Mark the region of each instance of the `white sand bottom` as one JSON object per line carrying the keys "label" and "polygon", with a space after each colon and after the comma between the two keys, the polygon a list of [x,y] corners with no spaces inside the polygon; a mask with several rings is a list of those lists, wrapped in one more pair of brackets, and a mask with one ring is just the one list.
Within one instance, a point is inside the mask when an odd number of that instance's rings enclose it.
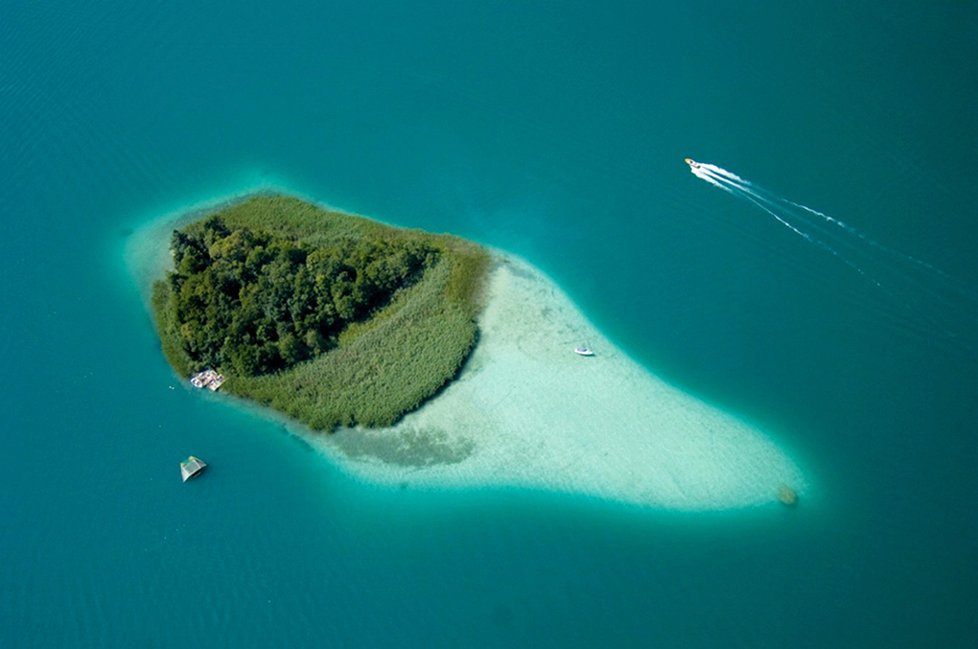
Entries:
{"label": "white sand bottom", "polygon": [[[804,479],[798,467],[758,429],[663,382],[626,356],[597,331],[554,283],[523,260],[501,255],[490,277],[487,305],[480,321],[481,339],[462,375],[437,397],[391,429],[339,431],[320,444],[326,453],[354,474],[370,481],[435,488],[494,485],[526,487],[575,493],[654,507],[687,510],[726,509],[777,502],[779,488],[784,484],[803,494]],[[584,341],[596,352],[594,357],[581,357],[572,349]]]}

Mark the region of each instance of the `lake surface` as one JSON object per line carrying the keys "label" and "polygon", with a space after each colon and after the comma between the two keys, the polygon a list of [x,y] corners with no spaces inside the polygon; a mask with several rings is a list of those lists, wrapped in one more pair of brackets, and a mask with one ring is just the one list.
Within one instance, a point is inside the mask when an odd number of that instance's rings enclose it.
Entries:
{"label": "lake surface", "polygon": [[[4,361],[0,438],[6,483],[0,501],[0,642],[1,646],[185,646],[188,640],[231,646],[707,647],[972,646],[978,641],[978,442],[978,267],[976,227],[978,5],[962,3],[575,3],[212,3],[54,3],[7,2],[0,9],[0,272],[0,352]],[[399,225],[454,233],[522,255],[556,279],[595,323],[634,358],[675,385],[762,427],[805,471],[811,494],[798,507],[681,514],[517,489],[426,492],[370,486],[341,472],[271,419],[185,387],[165,363],[141,295],[123,257],[129,234],[148,221],[223,197],[272,186]],[[691,176],[685,155],[738,173],[766,200],[752,201]],[[201,480],[181,485],[177,463],[192,452],[213,465]]]}

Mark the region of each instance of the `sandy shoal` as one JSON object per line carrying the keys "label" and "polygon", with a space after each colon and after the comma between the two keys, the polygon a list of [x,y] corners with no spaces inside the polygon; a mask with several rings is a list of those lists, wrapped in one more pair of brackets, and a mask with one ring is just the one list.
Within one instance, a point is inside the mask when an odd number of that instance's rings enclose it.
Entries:
{"label": "sandy shoal", "polygon": [[[369,481],[434,488],[457,488],[469,486],[515,486],[574,493],[653,507],[686,510],[728,509],[776,502],[782,484],[802,494],[806,483],[799,467],[760,430],[664,382],[625,355],[595,329],[556,284],[523,260],[499,253],[489,281],[486,307],[480,319],[481,338],[462,374],[437,397],[390,429],[340,431],[319,442],[321,450],[354,475]],[[581,357],[572,350],[584,341],[596,352],[594,357]]]}

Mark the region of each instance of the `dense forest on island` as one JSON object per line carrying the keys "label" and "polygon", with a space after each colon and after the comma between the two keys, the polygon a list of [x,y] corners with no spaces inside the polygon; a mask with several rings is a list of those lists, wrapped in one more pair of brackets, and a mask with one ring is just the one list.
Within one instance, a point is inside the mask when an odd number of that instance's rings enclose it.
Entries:
{"label": "dense forest on island", "polygon": [[154,286],[153,306],[165,354],[177,371],[185,375],[212,366],[228,376],[224,389],[272,407],[323,431],[341,425],[388,426],[423,402],[457,374],[476,341],[480,293],[490,256],[482,248],[458,238],[390,227],[363,218],[327,211],[288,196],[256,196],[217,212],[172,233],[173,270]]}
{"label": "dense forest on island", "polygon": [[180,337],[184,351],[199,366],[221,367],[240,375],[251,376],[285,369],[334,347],[337,335],[350,324],[367,319],[379,307],[388,303],[395,291],[407,287],[438,261],[438,251],[418,240],[342,239],[331,245],[311,247],[290,238],[240,226],[232,230],[219,216],[212,216],[200,223],[173,232],[171,246],[176,270],[169,275],[171,306],[180,324]]}

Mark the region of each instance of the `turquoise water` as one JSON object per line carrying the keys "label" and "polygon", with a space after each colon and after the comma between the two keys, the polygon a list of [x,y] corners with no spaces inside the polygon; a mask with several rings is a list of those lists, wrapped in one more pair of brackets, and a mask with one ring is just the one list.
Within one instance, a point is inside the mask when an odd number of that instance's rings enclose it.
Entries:
{"label": "turquoise water", "polygon": [[[8,2],[0,10],[0,203],[3,207],[0,442],[6,486],[0,499],[0,642],[1,646],[185,646],[187,638],[227,646],[745,646],[973,646],[978,638],[978,481],[975,476],[978,375],[974,203],[978,38],[975,3],[670,3],[542,3],[516,8],[497,3],[190,4],[77,3],[71,6]],[[807,470],[814,495],[799,507],[691,515],[639,510],[593,500],[512,490],[435,494],[370,487],[343,475],[275,423],[184,389],[167,368],[123,254],[128,235],[146,221],[210,199],[270,184],[401,225],[452,232],[519,253],[551,274],[604,330],[642,362],[678,385],[761,425]],[[881,287],[750,204],[690,176],[684,155],[723,166],[781,195],[842,219],[879,244],[940,267],[946,277],[836,232],[845,254],[885,281]],[[182,486],[176,463],[191,452],[213,463],[204,479]]]}

